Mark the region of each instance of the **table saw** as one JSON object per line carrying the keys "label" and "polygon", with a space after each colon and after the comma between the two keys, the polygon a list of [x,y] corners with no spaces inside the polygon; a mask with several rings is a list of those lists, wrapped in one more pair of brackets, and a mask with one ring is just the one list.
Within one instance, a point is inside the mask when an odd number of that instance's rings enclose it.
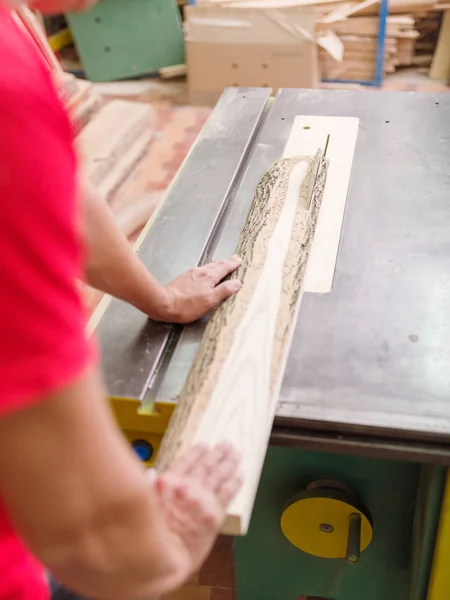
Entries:
{"label": "table saw", "polygon": [[[306,597],[328,600],[444,600],[450,597],[450,574],[443,564],[450,551],[450,485],[446,485],[450,453],[450,212],[448,166],[450,139],[444,120],[450,107],[450,95],[281,89],[272,100],[268,88],[226,89],[168,192],[166,200],[142,234],[138,252],[144,264],[164,284],[191,267],[233,254],[260,177],[280,158],[296,115],[359,116],[360,125],[334,278],[330,294],[304,294],[287,363],[270,442],[248,535],[234,540],[238,600],[293,600]],[[144,463],[151,465],[181,390],[192,365],[206,320],[183,328],[151,322],[141,313],[117,299],[100,306],[92,321],[101,342],[106,383],[118,424]],[[339,519],[342,512],[350,518],[345,528]]]}

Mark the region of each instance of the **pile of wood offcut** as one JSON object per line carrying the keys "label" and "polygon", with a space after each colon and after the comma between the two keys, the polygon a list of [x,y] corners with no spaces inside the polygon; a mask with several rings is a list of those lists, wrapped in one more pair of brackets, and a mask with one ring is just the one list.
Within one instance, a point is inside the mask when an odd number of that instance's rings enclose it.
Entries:
{"label": "pile of wood offcut", "polygon": [[[319,53],[322,70],[322,78],[327,79],[343,79],[370,80],[374,78],[377,52],[378,22],[378,16],[355,16],[340,21],[328,24],[319,21],[318,27],[320,32],[323,28],[328,28],[336,34],[342,44],[342,60],[337,60],[322,48]],[[412,65],[415,51],[415,44],[419,34],[415,27],[415,19],[409,15],[390,15],[387,19],[384,52],[384,74],[394,73],[397,67]]]}
{"label": "pile of wood offcut", "polygon": [[[197,0],[197,4],[235,8],[257,8],[267,10],[309,6],[313,8],[317,18],[317,39],[322,79],[373,80],[375,72],[379,23],[380,0]],[[450,5],[436,0],[390,0],[386,28],[386,34],[384,50],[384,74],[394,73],[398,67],[415,66],[427,70],[431,65],[437,42],[443,11],[450,9]],[[447,53],[450,57],[450,44]],[[450,75],[450,58],[448,69]]]}
{"label": "pile of wood offcut", "polygon": [[[111,201],[115,193],[131,174],[146,154],[154,135],[152,124],[152,110],[149,104],[119,99],[106,101],[95,93],[90,83],[81,80],[64,73],[62,80],[64,91],[64,99],[78,131],[76,143],[81,160],[84,175],[106,201]],[[146,223],[161,198],[161,194],[145,194],[124,205],[112,203],[112,208],[120,227],[126,235],[130,235]]]}
{"label": "pile of wood offcut", "polygon": [[[339,38],[343,45],[342,60],[336,61],[321,48],[320,54],[323,77],[333,79],[373,79],[375,70],[379,24],[379,1],[367,0],[361,2],[339,2],[337,8],[325,14],[322,7],[318,7],[318,30],[331,29]],[[411,66],[430,67],[440,25],[441,14],[436,8],[435,0],[390,0],[389,5],[389,15],[387,19],[384,52],[384,74],[394,73],[397,68]]]}

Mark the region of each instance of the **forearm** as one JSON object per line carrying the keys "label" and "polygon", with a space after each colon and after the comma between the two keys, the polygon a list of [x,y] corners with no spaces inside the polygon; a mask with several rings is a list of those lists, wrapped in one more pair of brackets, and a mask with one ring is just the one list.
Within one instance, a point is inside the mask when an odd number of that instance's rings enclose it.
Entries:
{"label": "forearm", "polygon": [[169,311],[169,298],[165,287],[159,284],[134,253],[130,244],[120,230],[106,202],[92,185],[84,183],[82,189],[82,200],[85,219],[85,234],[87,253],[87,261],[85,271],[86,281],[93,287],[113,296],[121,299],[135,306],[150,316],[157,319],[163,314]]}
{"label": "forearm", "polygon": [[[188,554],[167,529],[162,514],[162,506],[143,466],[135,457],[116,425],[104,399],[104,389],[99,375],[90,371],[65,391],[57,392],[35,407],[0,420],[0,480],[3,498],[17,529],[30,549],[61,583],[80,594],[100,600],[141,600],[167,593],[181,584],[192,567]],[[23,444],[15,444],[18,438]]]}
{"label": "forearm", "polygon": [[167,594],[180,587],[190,574],[191,564],[185,550],[166,533],[160,532],[155,520],[158,514],[156,507],[149,502],[147,493],[147,507],[138,501],[128,506],[124,506],[114,521],[100,523],[105,516],[100,514],[99,525],[87,524],[65,538],[64,545],[55,544],[52,553],[53,559],[45,561],[52,573],[63,585],[79,594],[99,600],[150,600]]}

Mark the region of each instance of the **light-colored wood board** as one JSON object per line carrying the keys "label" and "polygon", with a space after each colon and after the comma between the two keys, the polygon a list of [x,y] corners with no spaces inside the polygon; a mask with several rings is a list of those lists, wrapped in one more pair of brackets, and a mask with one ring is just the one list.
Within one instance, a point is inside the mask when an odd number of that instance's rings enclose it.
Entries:
{"label": "light-colored wood board", "polygon": [[320,19],[320,22],[329,24],[345,19],[354,14],[362,12],[365,9],[379,4],[379,0],[365,0],[358,3],[354,3],[350,6],[347,5],[339,6],[334,10],[330,13]]}
{"label": "light-colored wood board", "polygon": [[342,61],[344,56],[344,52],[345,50],[344,45],[339,37],[330,29],[324,34],[316,35],[316,42],[320,49],[320,52],[324,52],[334,61]]}
{"label": "light-colored wood board", "polygon": [[187,74],[187,64],[178,64],[180,65],[175,65],[159,69],[158,73],[160,78],[164,80],[184,76]]}
{"label": "light-colored wood board", "polygon": [[304,154],[314,154],[319,147],[325,149],[327,137],[330,136],[326,153],[329,162],[327,178],[327,184],[325,188],[313,243],[304,282],[304,290],[310,292],[326,293],[331,290],[348,190],[360,119],[348,117],[297,116],[294,122],[283,156],[288,157],[295,156],[300,150]]}
{"label": "light-colored wood board", "polygon": [[151,128],[151,107],[142,103],[123,100],[113,100],[104,106],[86,126],[77,138],[77,146],[82,159],[85,176],[95,185],[100,183],[117,161],[143,133],[147,129]]}
{"label": "light-colored wood board", "polygon": [[[399,15],[412,13],[416,14],[433,10],[435,0],[389,0],[389,11],[390,15]],[[366,16],[372,15],[373,16],[378,16],[380,6],[372,5],[361,10],[360,14]]]}
{"label": "light-colored wood board", "polygon": [[294,8],[308,6],[316,6],[336,4],[347,1],[345,0],[205,0],[196,1],[197,6],[224,7],[224,8],[255,9],[260,9],[264,10],[271,9],[279,9]]}
{"label": "light-colored wood board", "polygon": [[[345,20],[333,23],[331,27],[336,34],[341,35],[370,36],[377,37],[379,25],[378,17],[373,16],[365,17],[358,17],[351,17]],[[394,15],[387,18],[386,36],[391,37],[407,37],[413,33],[417,37],[418,33],[414,31],[415,22],[413,17],[406,15]],[[318,23],[318,30],[321,31],[326,26],[322,24]]]}
{"label": "light-colored wood board", "polygon": [[76,133],[78,134],[87,124],[96,112],[101,106],[102,99],[96,95],[89,95],[87,98],[76,105],[71,112],[71,116]]}
{"label": "light-colored wood board", "polygon": [[136,100],[155,103],[164,102],[168,102],[178,105],[185,105],[188,103],[187,98],[187,86],[186,82],[169,80],[153,80],[127,81],[100,83],[94,83],[93,86],[95,91],[104,97],[113,98],[125,98],[129,100]]}
{"label": "light-colored wood board", "polygon": [[153,137],[153,131],[149,128],[144,131],[126,151],[122,155],[118,157],[117,162],[98,185],[98,188],[102,195],[108,200],[113,192],[123,183],[134,167],[144,155]]}
{"label": "light-colored wood board", "polygon": [[326,83],[322,82],[320,87],[323,89],[337,90],[360,91],[366,91],[366,89],[363,85],[355,83],[348,83],[344,84],[338,83]]}
{"label": "light-colored wood board", "polygon": [[231,505],[222,532],[235,535],[246,534],[265,456],[291,336],[300,304],[303,277],[325,182],[326,162],[322,163],[313,199],[308,205],[308,193],[315,153],[311,156],[282,159],[267,172],[258,186],[237,250],[244,260],[236,275],[244,282],[240,292],[219,307],[207,325],[195,362],[182,392],[158,457],[157,468],[165,469],[191,444],[200,443],[212,445],[222,442],[231,442],[240,450],[242,457],[243,487]]}
{"label": "light-colored wood board", "polygon": [[441,81],[448,82],[450,78],[450,10],[446,10],[444,13],[440,31],[439,34],[438,41],[429,72],[430,79]]}
{"label": "light-colored wood board", "polygon": [[124,235],[129,236],[146,224],[159,204],[163,199],[165,195],[165,191],[158,191],[145,194],[139,198],[119,208],[114,214],[118,225]]}
{"label": "light-colored wood board", "polygon": [[67,96],[66,107],[69,112],[75,109],[77,105],[87,99],[92,93],[92,85],[90,82],[78,79],[71,75],[68,79],[66,73],[62,82]]}

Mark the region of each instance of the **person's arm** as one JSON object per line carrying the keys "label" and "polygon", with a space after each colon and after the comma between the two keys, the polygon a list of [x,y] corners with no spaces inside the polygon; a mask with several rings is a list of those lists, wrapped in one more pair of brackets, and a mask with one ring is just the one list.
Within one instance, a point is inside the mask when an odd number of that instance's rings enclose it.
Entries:
{"label": "person's arm", "polygon": [[29,409],[16,412],[0,420],[0,482],[3,498],[17,529],[29,547],[61,583],[78,593],[101,600],[148,600],[177,588],[205,559],[224,515],[224,510],[240,483],[236,477],[237,459],[229,449],[220,453],[205,449],[191,457],[196,473],[186,472],[186,461],[152,486],[143,467],[134,456],[116,426],[105,401],[105,393],[99,375],[91,369],[69,386],[48,396]]}
{"label": "person's arm", "polygon": [[80,186],[85,218],[85,233],[88,253],[85,273],[88,283],[93,287],[132,304],[155,320],[168,322],[185,323],[198,319],[240,289],[240,281],[233,279],[222,282],[224,278],[238,268],[241,263],[240,258],[235,256],[220,262],[213,262],[201,267],[194,268],[177,278],[167,286],[160,285],[135,254],[127,240],[120,230],[106,202],[95,188],[84,181]]}
{"label": "person's arm", "polygon": [[194,450],[167,473],[150,483],[147,473],[116,426],[105,398],[105,391],[96,369],[95,353],[85,334],[85,313],[76,283],[83,269],[78,227],[79,208],[76,201],[76,162],[72,149],[69,123],[53,95],[51,85],[37,70],[16,83],[16,89],[0,94],[0,286],[0,328],[3,342],[0,346],[0,487],[3,505],[25,543],[65,585],[82,594],[102,600],[140,600],[171,591],[205,558],[224,516],[225,508],[238,488],[237,458],[230,449]]}

